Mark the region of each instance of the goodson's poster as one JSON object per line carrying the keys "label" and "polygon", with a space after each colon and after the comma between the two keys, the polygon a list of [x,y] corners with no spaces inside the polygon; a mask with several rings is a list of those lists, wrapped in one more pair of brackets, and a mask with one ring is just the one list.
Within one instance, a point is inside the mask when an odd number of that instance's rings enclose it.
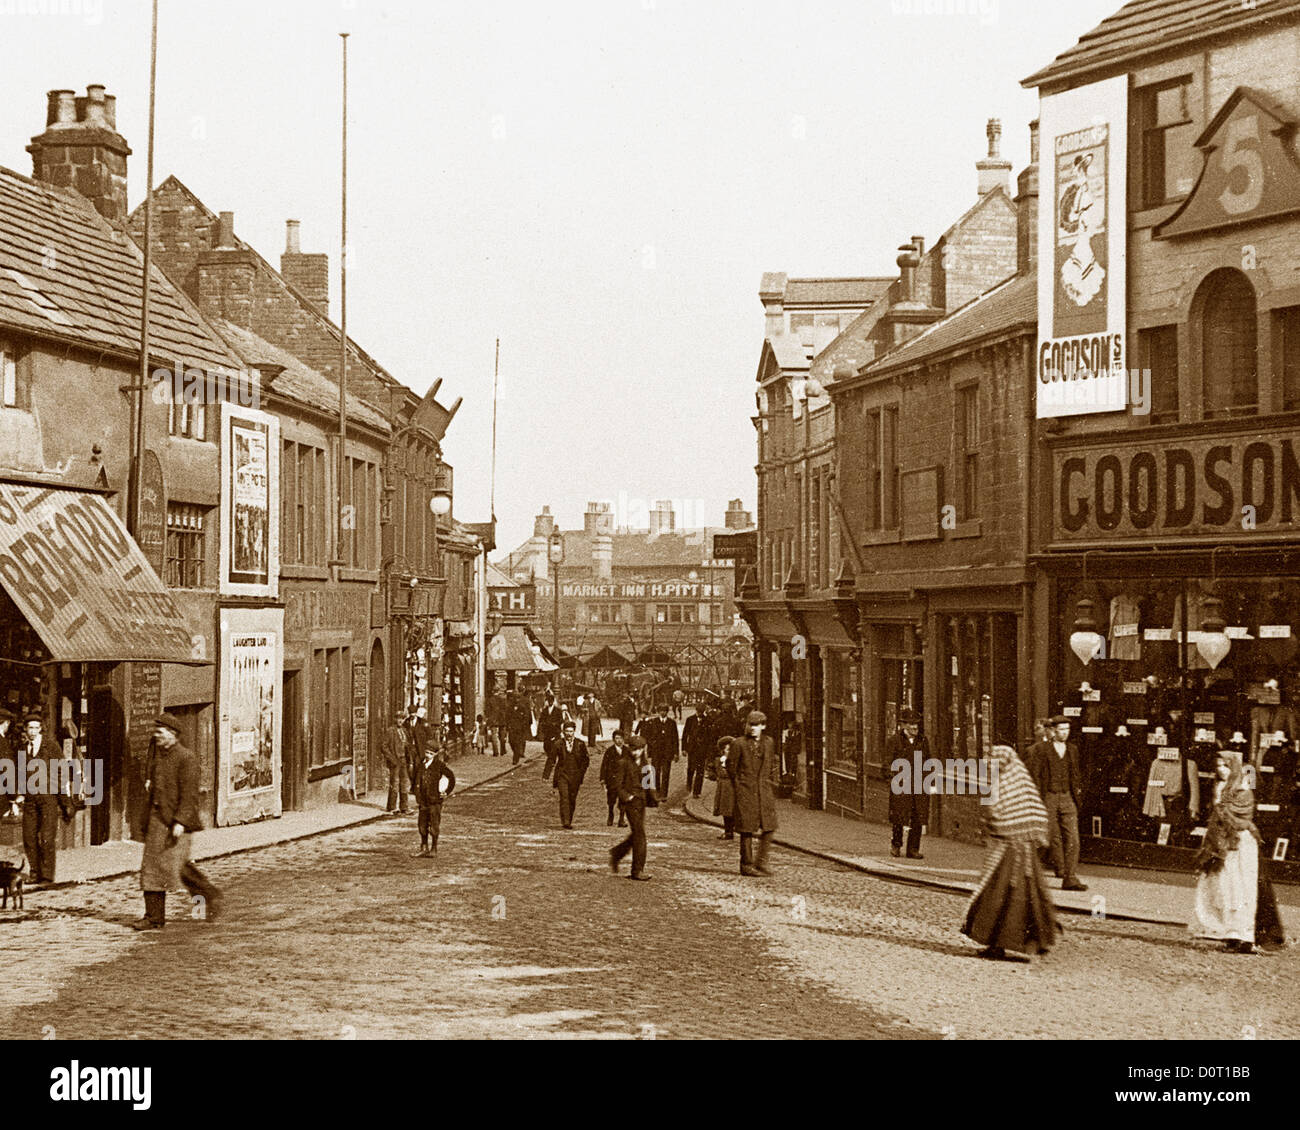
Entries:
{"label": "goodson's poster", "polygon": [[279,497],[279,422],[273,417],[252,408],[227,413],[223,421],[220,566],[221,592],[230,595],[274,598],[278,594],[279,508],[273,501]]}
{"label": "goodson's poster", "polygon": [[1125,289],[1127,78],[1116,78],[1040,99],[1040,173],[1037,395],[1038,418],[1124,410],[1126,404]]}

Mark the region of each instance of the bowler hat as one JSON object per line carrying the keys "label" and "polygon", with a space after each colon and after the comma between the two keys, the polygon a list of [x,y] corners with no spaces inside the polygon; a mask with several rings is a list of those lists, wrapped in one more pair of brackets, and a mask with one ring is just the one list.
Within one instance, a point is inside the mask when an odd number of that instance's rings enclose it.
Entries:
{"label": "bowler hat", "polygon": [[919,721],[919,717],[916,711],[910,708],[904,708],[899,715],[899,723],[914,723]]}
{"label": "bowler hat", "polygon": [[156,718],[155,725],[160,727],[164,727],[170,730],[175,734],[179,736],[183,729],[182,723],[172,713],[165,713]]}
{"label": "bowler hat", "polygon": [[760,711],[755,710],[750,712],[747,716],[746,721],[746,726],[762,725],[766,725],[767,720],[765,715]]}
{"label": "bowler hat", "polygon": [[16,715],[11,711],[3,707],[0,707],[0,723],[8,721],[13,721],[16,719]]}
{"label": "bowler hat", "polygon": [[25,725],[31,722],[44,723],[44,719],[40,712],[36,711],[30,711],[23,716],[23,724]]}
{"label": "bowler hat", "polygon": [[1054,726],[1064,724],[1070,724],[1070,719],[1063,714],[1056,714],[1049,719],[1049,723]]}

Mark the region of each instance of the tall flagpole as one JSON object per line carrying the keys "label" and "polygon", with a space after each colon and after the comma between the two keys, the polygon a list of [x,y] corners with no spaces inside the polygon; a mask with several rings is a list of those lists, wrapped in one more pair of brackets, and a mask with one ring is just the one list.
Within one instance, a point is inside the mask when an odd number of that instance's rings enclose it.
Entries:
{"label": "tall flagpole", "polygon": [[497,414],[500,341],[499,336],[496,340],[496,349],[494,369],[492,432],[492,449],[490,479],[490,517],[495,522],[495,487],[497,436]]}
{"label": "tall flagpole", "polygon": [[347,430],[347,381],[348,359],[347,310],[347,112],[348,105],[347,84],[347,40],[350,33],[339,33],[342,41],[342,115],[341,212],[340,299],[340,329],[341,333],[339,375],[339,444],[336,475],[336,529],[335,562],[340,568],[344,566],[344,495]]}
{"label": "tall flagpole", "polygon": [[158,0],[153,0],[151,37],[145,208],[140,340],[140,367],[138,384],[134,402],[134,458],[131,468],[130,504],[128,510],[128,527],[134,537],[139,538],[143,482],[143,458],[145,446],[145,397],[149,382],[151,291],[152,233],[156,83]]}

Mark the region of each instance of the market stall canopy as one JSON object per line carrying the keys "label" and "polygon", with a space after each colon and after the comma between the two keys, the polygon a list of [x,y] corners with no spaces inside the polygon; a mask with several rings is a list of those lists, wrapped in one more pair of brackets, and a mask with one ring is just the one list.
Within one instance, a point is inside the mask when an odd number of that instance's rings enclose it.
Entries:
{"label": "market stall canopy", "polygon": [[120,520],[101,496],[90,492],[15,483],[0,483],[0,584],[33,627],[55,662],[105,662],[134,661],[202,664],[210,661],[196,657],[189,623]]}
{"label": "market stall canopy", "polygon": [[582,664],[587,669],[609,669],[625,667],[630,665],[630,661],[615,649],[607,645],[599,650]]}
{"label": "market stall canopy", "polygon": [[557,664],[560,669],[567,670],[571,670],[576,669],[579,665],[579,661],[576,655],[559,648],[556,654]]}
{"label": "market stall canopy", "polygon": [[558,669],[558,665],[544,648],[531,635],[523,625],[504,625],[492,638],[487,647],[487,671],[535,671],[548,672]]}

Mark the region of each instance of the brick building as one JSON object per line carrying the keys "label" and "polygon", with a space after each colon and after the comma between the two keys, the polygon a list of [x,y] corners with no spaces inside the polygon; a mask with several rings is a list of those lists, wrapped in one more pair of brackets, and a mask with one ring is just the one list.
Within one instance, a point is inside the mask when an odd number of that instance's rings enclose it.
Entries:
{"label": "brick building", "polygon": [[[1293,137],[1300,110],[1300,3],[1232,4],[1129,3],[1024,83],[1039,90],[1043,137],[1043,224],[1040,229],[1034,559],[1043,578],[1034,600],[1043,648],[1033,677],[1035,708],[1063,707],[1077,719],[1088,789],[1082,820],[1086,850],[1103,858],[1186,861],[1203,835],[1215,749],[1235,741],[1257,765],[1258,824],[1271,857],[1289,861],[1300,821],[1295,799],[1300,660],[1300,277],[1300,168]],[[1083,191],[1105,206],[1110,225],[1078,224],[1077,200]],[[1100,288],[1083,288],[1077,264],[1091,258],[1108,272]],[[1071,345],[1108,338],[1109,366]]]}
{"label": "brick building", "polygon": [[[224,544],[220,535],[222,432],[234,402],[192,407],[145,395],[139,506],[128,505],[135,445],[132,386],[139,387],[143,260],[125,232],[127,143],[116,131],[114,97],[92,84],[84,97],[61,89],[49,93],[46,128],[30,142],[35,179],[0,168],[0,499],[0,704],[15,712],[35,710],[45,718],[45,732],[70,755],[102,766],[105,794],[59,830],[64,847],[126,839],[141,801],[153,721],[164,708],[181,719],[183,740],[201,755],[200,808],[210,822],[222,806],[226,766],[216,758],[220,691],[216,673],[223,654],[219,625]],[[242,362],[181,291],[156,270],[152,278],[149,368],[196,370],[229,378],[226,387],[251,400],[252,389],[240,382]]]}
{"label": "brick building", "polygon": [[[693,687],[712,688],[750,676],[749,630],[735,618],[733,562],[711,557],[713,534],[749,528],[750,516],[739,500],[731,501],[723,528],[677,529],[672,503],[660,500],[651,508],[649,529],[617,528],[611,503],[589,502],[582,530],[560,530],[548,506],[535,518],[534,535],[496,565],[512,579],[535,588],[533,628],[542,642],[562,659],[585,661],[607,646],[636,666],[660,668],[664,678],[676,678]],[[563,562],[557,565],[550,560],[549,545],[556,535],[563,546]],[[558,630],[555,611],[557,577],[559,586]]]}
{"label": "brick building", "polygon": [[[931,393],[932,375],[912,384],[912,371],[931,350],[907,346],[1017,270],[1018,220],[1009,182],[1010,164],[999,156],[1001,124],[989,121],[987,154],[977,162],[976,202],[928,249],[922,236],[914,236],[899,249],[897,278],[815,281],[797,291],[807,307],[821,301],[828,312],[783,316],[774,276],[765,276],[760,293],[767,323],[758,376],[759,561],[742,594],[741,607],[757,638],[758,699],[778,725],[786,771],[796,774],[798,792],[812,806],[861,813],[866,803],[867,779],[864,758],[866,689],[881,677],[875,650],[884,646],[902,667],[893,674],[914,682],[921,672],[918,638],[900,627],[917,614],[916,606],[884,613],[867,593],[883,593],[882,574],[899,567],[876,552],[923,535],[899,527],[925,504],[918,492],[925,476],[912,474],[949,444],[951,415],[945,396]],[[863,635],[859,618],[892,621],[889,632]],[[851,291],[858,305],[847,312],[842,301]],[[820,318],[833,328],[819,338]]]}
{"label": "brick building", "polygon": [[[213,213],[173,175],[154,189],[153,254],[156,262],[191,296],[203,313],[275,375],[271,387],[294,381],[313,390],[308,405],[275,401],[286,414],[282,452],[284,520],[289,536],[281,539],[286,631],[283,693],[293,715],[290,754],[296,768],[286,799],[305,808],[334,801],[342,794],[367,790],[382,768],[381,731],[398,709],[423,709],[431,721],[460,727],[473,699],[477,651],[475,563],[482,553],[478,541],[457,524],[450,510],[435,515],[431,503],[453,495],[452,469],[441,458],[441,440],[460,403],[445,408],[437,399],[440,381],[419,397],[348,338],[347,383],[352,402],[340,500],[337,400],[343,348],[340,330],[329,316],[327,256],[302,253],[298,221],[288,220],[279,271],[235,234],[233,213]],[[143,242],[143,206],[131,216],[132,231]],[[343,524],[335,520],[339,504],[350,509]]]}

